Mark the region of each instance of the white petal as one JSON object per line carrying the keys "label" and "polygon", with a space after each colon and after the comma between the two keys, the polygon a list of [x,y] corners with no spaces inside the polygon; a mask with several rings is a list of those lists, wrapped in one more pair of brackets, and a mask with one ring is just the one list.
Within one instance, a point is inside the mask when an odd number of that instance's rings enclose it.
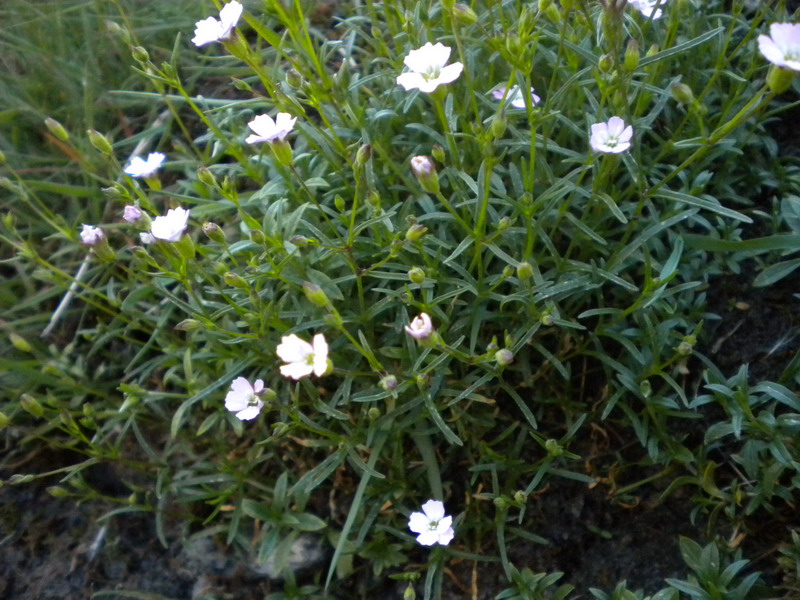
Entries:
{"label": "white petal", "polygon": [[444,504],[440,501],[434,500],[430,500],[422,505],[422,509],[426,516],[432,521],[438,521],[444,518],[445,514]]}
{"label": "white petal", "polygon": [[426,49],[428,64],[434,66],[441,68],[447,63],[451,53],[451,48],[441,43],[437,43],[433,45],[429,43],[422,47]]}
{"label": "white petal", "polygon": [[263,407],[263,403],[259,401],[257,405],[247,407],[237,412],[236,417],[242,420],[250,420],[254,418],[259,414],[262,407]]}
{"label": "white petal", "polygon": [[447,84],[457,79],[463,70],[463,64],[459,62],[456,62],[447,66],[442,69],[439,76],[436,80],[439,84]]}
{"label": "white petal", "polygon": [[428,530],[429,528],[430,521],[426,515],[420,512],[413,512],[410,516],[408,526],[411,531],[415,533],[421,533]]}
{"label": "white petal", "polygon": [[264,389],[264,383],[262,379],[259,379],[254,382],[253,388],[253,392],[257,394],[262,392]]}
{"label": "white petal", "polygon": [[229,33],[236,25],[243,11],[243,5],[234,0],[227,4],[221,9],[219,14],[222,27]]}
{"label": "white petal", "polygon": [[231,391],[235,392],[241,395],[252,395],[254,391],[253,387],[245,377],[239,377],[232,381],[231,386]]}
{"label": "white petal", "polygon": [[208,17],[207,19],[196,22],[195,27],[195,34],[192,42],[199,47],[219,40],[223,33],[223,26],[218,20],[212,17]]}
{"label": "white petal", "polygon": [[403,86],[406,91],[414,89],[421,89],[421,86],[426,85],[426,80],[419,73],[413,72],[407,72],[399,75],[396,80],[399,85]]}
{"label": "white petal", "polygon": [[287,336],[283,336],[281,342],[276,348],[276,353],[283,361],[288,363],[301,362],[305,362],[308,356],[313,353],[313,347],[309,344],[294,334]]}
{"label": "white petal", "polygon": [[617,116],[612,116],[609,120],[607,124],[608,126],[607,130],[610,137],[617,138],[621,135],[623,130],[625,126],[625,123],[623,119]]}
{"label": "white petal", "polygon": [[324,375],[328,367],[327,359],[328,355],[328,347],[323,334],[316,334],[313,339],[313,351],[314,353],[313,368],[315,375],[320,376]]}
{"label": "white petal", "polygon": [[633,128],[629,125],[621,133],[618,138],[618,142],[621,144],[628,143],[632,138],[633,132]]}
{"label": "white petal", "polygon": [[437,532],[430,530],[426,530],[418,535],[416,539],[421,545],[430,546],[437,543],[439,540],[439,535]]}
{"label": "white petal", "polygon": [[759,49],[763,56],[770,62],[781,67],[785,64],[785,58],[784,54],[771,38],[765,35],[760,35],[758,38]]}
{"label": "white petal", "polygon": [[447,545],[453,539],[454,535],[454,530],[450,526],[446,531],[438,533],[438,543],[442,545]]}
{"label": "white petal", "polygon": [[303,377],[311,374],[313,369],[312,365],[302,362],[292,362],[292,363],[280,366],[280,370],[282,375],[298,380]]}

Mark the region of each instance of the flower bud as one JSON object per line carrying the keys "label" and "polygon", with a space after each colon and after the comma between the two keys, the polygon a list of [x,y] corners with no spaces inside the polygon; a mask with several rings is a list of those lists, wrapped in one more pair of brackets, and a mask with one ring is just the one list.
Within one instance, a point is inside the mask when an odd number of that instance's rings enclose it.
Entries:
{"label": "flower bud", "polygon": [[694,102],[694,98],[692,90],[688,85],[677,82],[670,85],[670,91],[673,98],[682,104],[687,105],[692,105]]}
{"label": "flower bud", "polygon": [[492,340],[491,341],[487,346],[487,353],[491,353],[495,352],[499,350],[498,341],[496,336],[493,336]]}
{"label": "flower bud", "polygon": [[2,412],[0,412],[0,430],[1,430],[9,426],[11,422],[10,418]]}
{"label": "flower bud", "polygon": [[306,237],[302,235],[296,235],[291,237],[289,241],[294,245],[300,247],[306,247],[310,245],[311,241]]}
{"label": "flower bud", "polygon": [[677,352],[682,355],[685,356],[691,355],[693,351],[693,346],[687,343],[688,342],[682,341],[677,348]]}
{"label": "flower bud", "polygon": [[464,26],[474,25],[478,19],[477,15],[468,5],[461,3],[457,3],[453,6],[452,13],[453,17],[456,22]]}
{"label": "flower bud", "polygon": [[398,385],[398,381],[395,375],[386,375],[380,380],[379,385],[384,391],[390,392],[396,389]]}
{"label": "flower bud", "polygon": [[216,188],[218,185],[217,181],[214,175],[208,167],[202,166],[197,169],[198,180],[208,186]]}
{"label": "flower bud", "polygon": [[492,135],[494,139],[500,139],[504,134],[506,130],[507,126],[507,120],[504,114],[502,112],[494,116],[491,121],[490,130]]}
{"label": "flower bud", "polygon": [[519,490],[514,493],[513,497],[515,502],[519,504],[523,504],[526,502],[527,498],[526,494],[521,490]]}
{"label": "flower bud", "polygon": [[371,156],[372,150],[371,146],[368,144],[364,144],[360,146],[356,154],[356,165],[363,166],[367,163]]}
{"label": "flower bud", "polygon": [[416,600],[416,593],[413,586],[409,581],[409,583],[404,591],[403,600]]}
{"label": "flower bud", "polygon": [[545,13],[547,17],[552,23],[557,24],[561,23],[561,12],[555,4],[551,4],[547,9]]}
{"label": "flower bud", "polygon": [[509,365],[513,362],[514,356],[512,352],[508,348],[504,348],[497,351],[494,357],[496,362],[500,367],[504,367]]}
{"label": "flower bud", "polygon": [[772,65],[769,70],[767,77],[767,83],[770,89],[776,94],[780,94],[784,92],[791,86],[796,73],[795,71],[783,68],[776,65]]}
{"label": "flower bud", "polygon": [[372,406],[368,411],[368,418],[370,422],[370,423],[374,423],[381,416],[381,412],[379,408]]}
{"label": "flower bud", "polygon": [[244,290],[249,290],[249,285],[246,280],[239,275],[232,272],[228,272],[224,274],[223,278],[226,284],[233,287]]}
{"label": "flower bud", "polygon": [[498,223],[497,227],[498,231],[504,231],[512,225],[514,221],[509,217],[502,217]]}
{"label": "flower bud", "polygon": [[343,197],[337,194],[334,199],[334,205],[337,211],[341,213],[346,210],[346,203]]}
{"label": "flower bud", "polygon": [[50,486],[46,488],[47,493],[56,498],[67,498],[70,494],[68,490],[61,486]]}
{"label": "flower bud", "polygon": [[366,199],[369,205],[378,210],[381,208],[381,197],[379,193],[375,190],[371,190],[367,195]]}
{"label": "flower bud", "polygon": [[44,122],[51,134],[63,142],[69,142],[69,134],[60,122],[52,118],[47,117]]}
{"label": "flower bud", "polygon": [[514,268],[509,265],[506,265],[503,269],[503,270],[501,274],[504,279],[507,279],[513,275],[514,275]]}
{"label": "flower bud", "polygon": [[623,66],[626,71],[631,72],[635,71],[638,67],[640,56],[640,52],[638,42],[634,39],[630,39],[627,45],[624,57]]}
{"label": "flower bud", "polygon": [[424,190],[435,195],[439,192],[439,180],[434,163],[428,156],[414,156],[411,160],[411,169]]}
{"label": "flower bud", "polygon": [[563,455],[564,451],[560,444],[554,439],[548,439],[545,443],[545,448],[548,453],[551,457],[558,457]]}
{"label": "flower bud", "polygon": [[645,55],[648,59],[654,56],[659,53],[659,48],[658,44],[652,44],[648,49],[648,50]]}
{"label": "flower bud", "polygon": [[255,243],[260,245],[265,243],[267,238],[265,234],[261,230],[257,229],[252,229],[249,233],[250,240]]}
{"label": "flower bud", "polygon": [[138,206],[134,205],[125,205],[123,213],[123,220],[129,223],[135,223],[141,219],[143,215],[142,211]]}
{"label": "flower bud", "polygon": [[516,270],[517,278],[522,281],[529,279],[533,274],[533,268],[531,264],[526,261],[521,261],[517,266]]}
{"label": "flower bud", "polygon": [[107,138],[99,132],[93,129],[88,129],[87,134],[90,142],[96,149],[102,153],[110,156],[113,152],[112,146]]}
{"label": "flower bud", "polygon": [[202,231],[208,238],[217,243],[224,244],[226,240],[225,232],[215,223],[211,222],[205,222],[202,226]]}
{"label": "flower bud", "polygon": [[601,56],[598,62],[598,68],[601,73],[609,73],[613,68],[614,64],[614,60],[612,55],[607,53]]}
{"label": "flower bud", "polygon": [[231,76],[230,80],[235,89],[240,91],[253,93],[253,89],[251,85],[245,81]]}
{"label": "flower bud", "polygon": [[435,144],[432,148],[431,153],[434,159],[440,163],[444,163],[446,158],[445,152],[443,147],[439,144]]}
{"label": "flower bud", "polygon": [[293,154],[291,145],[286,139],[277,139],[269,143],[275,157],[280,163],[287,167],[292,166],[293,160]]}
{"label": "flower bud", "polygon": [[149,62],[150,58],[148,52],[144,47],[140,46],[134,46],[132,49],[132,55],[135,60],[139,62],[144,63]]}
{"label": "flower bud", "polygon": [[12,344],[16,349],[26,353],[32,353],[32,348],[30,344],[26,339],[19,335],[13,332],[9,332],[9,338]]}
{"label": "flower bud", "polygon": [[338,312],[335,312],[327,314],[323,317],[323,321],[328,325],[336,329],[341,329],[343,326],[343,320],[341,316]]}
{"label": "flower bud", "polygon": [[44,415],[44,409],[38,401],[32,396],[26,393],[23,393],[20,398],[20,404],[24,410],[35,417],[40,418]]}
{"label": "flower bud", "polygon": [[130,44],[130,36],[128,31],[117,23],[109,20],[105,22],[106,29],[110,34],[118,37],[126,43]]}
{"label": "flower bud", "polygon": [[203,327],[199,320],[193,319],[185,319],[178,324],[173,328],[178,331],[193,331]]}
{"label": "flower bud", "polygon": [[300,73],[294,69],[289,69],[286,73],[286,81],[289,86],[295,88],[300,88],[303,84],[303,79]]}
{"label": "flower bud", "polygon": [[549,313],[544,313],[540,318],[540,322],[544,325],[549,327],[553,325],[554,324],[554,320],[553,316]]}
{"label": "flower bud", "polygon": [[426,277],[425,273],[423,269],[419,267],[414,267],[408,271],[408,277],[412,283],[420,284],[424,282]]}
{"label": "flower bud", "polygon": [[304,293],[309,301],[318,306],[323,307],[327,307],[330,303],[326,295],[320,286],[311,282],[304,281],[302,285]]}
{"label": "flower bud", "polygon": [[423,225],[419,224],[413,224],[407,231],[405,237],[409,242],[416,242],[420,240],[427,232],[428,228]]}

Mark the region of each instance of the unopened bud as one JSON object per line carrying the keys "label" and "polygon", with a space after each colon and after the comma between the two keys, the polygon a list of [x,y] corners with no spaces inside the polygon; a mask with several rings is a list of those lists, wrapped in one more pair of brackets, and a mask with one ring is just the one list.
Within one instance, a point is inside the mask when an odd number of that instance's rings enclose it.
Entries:
{"label": "unopened bud", "polygon": [[47,117],[44,122],[51,134],[63,142],[69,142],[69,134],[60,122],[52,118]]}
{"label": "unopened bud", "polygon": [[412,242],[416,242],[420,240],[427,232],[428,228],[423,225],[419,224],[413,224],[407,231],[405,236],[406,240]]}
{"label": "unopened bud", "polygon": [[411,282],[418,284],[424,283],[426,277],[425,273],[423,269],[419,267],[414,267],[408,271],[408,276]]}
{"label": "unopened bud", "polygon": [[652,44],[648,49],[648,50],[645,55],[648,59],[658,54],[659,50],[659,46],[656,44]]}
{"label": "unopened bud", "polygon": [[257,244],[264,244],[266,241],[266,235],[259,229],[254,229],[249,232],[249,236],[251,241]]}
{"label": "unopened bud", "polygon": [[499,367],[504,367],[510,365],[513,361],[514,357],[513,353],[508,348],[504,348],[499,350],[495,353],[495,360]]}
{"label": "unopened bud", "polygon": [[416,593],[413,586],[409,581],[409,583],[404,591],[403,600],[416,600]]}
{"label": "unopened bud", "polygon": [[517,266],[516,271],[518,279],[522,281],[529,279],[533,274],[533,268],[531,264],[526,261],[521,261]]}
{"label": "unopened bud", "polygon": [[197,172],[198,178],[201,182],[210,187],[217,187],[218,185],[217,181],[214,175],[208,167],[202,166],[199,167]]}
{"label": "unopened bud", "polygon": [[371,156],[372,150],[371,146],[368,144],[364,144],[360,146],[356,154],[356,164],[360,166],[364,166],[367,162]]}
{"label": "unopened bud", "polygon": [[32,353],[32,347],[26,339],[19,335],[13,332],[9,332],[9,338],[13,346],[17,349],[23,352],[28,353]]}
{"label": "unopened bud", "polygon": [[398,381],[395,375],[386,375],[380,380],[379,385],[381,388],[388,392],[390,392],[396,389],[398,385]]}
{"label": "unopened bud", "polygon": [[69,497],[70,494],[68,490],[63,487],[59,486],[50,486],[46,488],[47,493],[56,498],[64,498]]}
{"label": "unopened bud", "polygon": [[381,412],[379,408],[372,406],[368,411],[368,418],[370,422],[370,423],[374,423],[381,416]]}
{"label": "unopened bud", "polygon": [[526,502],[527,498],[526,494],[521,490],[519,490],[515,492],[513,497],[515,502],[519,504],[523,504]]}
{"label": "unopened bud", "polygon": [[464,26],[474,25],[478,21],[477,13],[464,3],[457,3],[453,6],[452,13],[454,20]]}
{"label": "unopened bud", "polygon": [[346,209],[346,203],[343,197],[337,194],[334,199],[334,205],[338,212],[343,213]]}
{"label": "unopened bud", "polygon": [[548,439],[545,443],[545,448],[548,453],[551,457],[558,457],[563,455],[564,451],[560,444],[554,439]]}
{"label": "unopened bud", "polygon": [[87,134],[90,142],[96,149],[104,154],[110,155],[114,152],[108,139],[101,133],[93,129],[88,129]]}
{"label": "unopened bud", "polygon": [[247,82],[243,80],[233,77],[231,77],[230,80],[235,89],[245,92],[253,92],[252,86]]}
{"label": "unopened bud", "polygon": [[492,119],[490,127],[491,133],[494,139],[500,139],[504,134],[506,130],[507,126],[507,120],[504,114],[502,113],[495,115]]}
{"label": "unopened bud", "polygon": [[678,345],[677,351],[680,355],[687,356],[692,354],[693,350],[693,346],[687,342],[683,341]]}
{"label": "unopened bud", "polygon": [[246,280],[239,275],[232,272],[228,272],[224,274],[223,278],[226,284],[233,287],[244,290],[249,290],[249,285]]}
{"label": "unopened bud", "polygon": [[687,105],[692,105],[694,102],[694,96],[691,88],[687,85],[682,83],[677,82],[670,85],[670,91],[673,98],[682,104]]}
{"label": "unopened bud", "polygon": [[215,242],[222,244],[226,242],[226,237],[224,232],[216,223],[210,222],[205,222],[202,226],[202,230],[205,235],[210,239]]}
{"label": "unopened bud", "polygon": [[640,52],[638,42],[634,39],[630,39],[626,47],[623,64],[625,71],[632,72],[636,70],[638,66],[640,57]]}
{"label": "unopened bud", "polygon": [[509,265],[506,265],[503,269],[502,274],[502,276],[505,280],[514,275],[514,268]]}
{"label": "unopened bud", "polygon": [[147,51],[144,47],[140,46],[134,46],[132,50],[132,55],[135,60],[142,63],[148,62],[150,59],[149,55]]}
{"label": "unopened bud", "polygon": [[0,412],[0,430],[1,430],[9,426],[11,422],[8,416],[6,415],[2,412]]}
{"label": "unopened bud", "polygon": [[269,143],[275,157],[278,161],[285,166],[290,167],[293,162],[293,154],[291,145],[286,139],[279,139],[269,142]]}
{"label": "unopened bud", "polygon": [[498,223],[497,227],[498,231],[504,231],[510,227],[513,223],[513,219],[509,217],[502,217]]}
{"label": "unopened bud", "polygon": [[371,190],[367,195],[366,200],[373,208],[377,209],[381,209],[381,195],[375,190]]}
{"label": "unopened bud", "polygon": [[445,152],[443,147],[439,144],[435,144],[432,148],[431,153],[434,159],[440,163],[444,163],[446,158]]}
{"label": "unopened bud", "polygon": [[318,306],[323,307],[327,307],[330,303],[326,295],[320,286],[311,282],[304,281],[302,285],[304,293],[309,301]]}
{"label": "unopened bud", "polygon": [[286,73],[286,81],[289,86],[295,88],[300,88],[303,83],[303,79],[299,72],[294,69],[289,69]]}
{"label": "unopened bud", "polygon": [[302,235],[296,235],[291,237],[289,241],[296,246],[301,247],[306,247],[310,245],[310,240],[306,237]]}
{"label": "unopened bud", "polygon": [[603,54],[600,58],[598,62],[598,68],[601,73],[606,73],[610,72],[613,68],[614,64],[614,60],[611,54]]}
{"label": "unopened bud", "polygon": [[439,180],[434,163],[428,156],[414,156],[411,160],[411,168],[418,181],[425,191],[434,194],[438,194],[439,190]]}
{"label": "unopened bud", "polygon": [[549,313],[545,313],[540,317],[540,321],[543,325],[548,326],[548,327],[553,325],[554,324],[554,320],[553,316]]}
{"label": "unopened bud", "polygon": [[180,331],[191,331],[196,330],[202,327],[200,321],[193,319],[185,319],[176,325],[173,329]]}
{"label": "unopened bud", "polygon": [[769,70],[767,77],[767,83],[770,89],[776,94],[783,93],[791,87],[796,71],[780,67],[776,65],[772,65]]}
{"label": "unopened bud", "polygon": [[44,415],[44,409],[38,401],[32,396],[26,393],[23,393],[20,398],[20,404],[24,410],[35,417],[40,418]]}

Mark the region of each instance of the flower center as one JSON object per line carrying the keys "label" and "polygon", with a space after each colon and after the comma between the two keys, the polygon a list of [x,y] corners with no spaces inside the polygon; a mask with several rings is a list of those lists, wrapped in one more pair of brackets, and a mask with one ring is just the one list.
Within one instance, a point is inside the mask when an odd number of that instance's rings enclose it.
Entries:
{"label": "flower center", "polygon": [[422,75],[424,79],[428,80],[437,79],[440,75],[441,67],[436,65],[430,65]]}
{"label": "flower center", "polygon": [[430,520],[428,526],[428,530],[432,531],[436,531],[438,529],[439,521],[437,520]]}

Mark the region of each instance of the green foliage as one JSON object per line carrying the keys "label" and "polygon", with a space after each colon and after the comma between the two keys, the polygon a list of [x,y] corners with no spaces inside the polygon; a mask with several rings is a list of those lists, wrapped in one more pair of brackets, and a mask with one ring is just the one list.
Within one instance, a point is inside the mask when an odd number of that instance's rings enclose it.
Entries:
{"label": "green foliage", "polygon": [[[424,578],[424,598],[441,597],[445,564],[452,557],[493,562],[509,580],[499,599],[567,598],[573,588],[559,577],[515,565],[507,549],[517,542],[549,543],[530,528],[529,498],[565,478],[592,486],[610,482],[614,498],[624,502],[641,486],[670,475],[664,496],[686,485],[695,493],[696,513],[740,523],[754,514],[790,507],[797,483],[799,406],[796,358],[779,382],[750,382],[746,367],[726,378],[705,353],[709,287],[717,276],[764,252],[794,253],[798,231],[797,165],[779,156],[765,125],[783,107],[764,83],[767,67],[755,40],[769,22],[786,19],[785,1],[745,13],[745,2],[670,0],[660,21],[591,1],[450,3],[372,2],[346,4],[331,22],[300,1],[247,3],[237,35],[199,50],[189,42],[193,22],[216,11],[187,15],[166,3],[112,3],[115,12],[62,10],[56,19],[82,32],[29,42],[41,54],[84,56],[61,69],[63,110],[50,103],[38,70],[17,84],[3,116],[3,256],[14,281],[0,293],[10,347],[1,354],[4,424],[19,431],[20,444],[64,448],[86,457],[64,469],[59,495],[97,496],[85,479],[87,470],[99,462],[113,464],[132,491],[120,510],[152,510],[163,543],[168,511],[262,561],[284,557],[301,534],[314,533],[329,541],[332,558],[326,575],[303,587],[290,579],[280,597],[325,597],[323,590],[357,576],[371,584],[402,568]],[[745,598],[758,579],[739,557],[724,568],[717,548],[682,539],[681,551],[694,576],[668,584],[693,598]],[[465,69],[459,78],[429,94],[397,85],[405,56],[428,41],[445,43]],[[425,564],[413,557],[407,517],[430,497],[445,501],[457,535],[451,546],[433,549]],[[320,333],[328,341],[330,365],[298,380],[283,377],[277,349],[292,334],[307,342]],[[638,449],[633,460],[613,452],[637,481],[621,487],[593,467],[592,434],[609,428]],[[590,127],[616,115],[633,127],[633,145],[623,153],[603,154],[590,149]],[[238,377],[266,385],[259,417],[243,421],[225,407],[226,392]],[[298,118],[291,134],[280,142],[245,143],[254,116],[280,112]],[[176,207],[192,209],[188,230],[178,241],[147,240],[153,221]],[[167,153],[167,164],[154,176],[134,179],[123,171],[133,154]],[[753,285],[774,285],[798,267],[791,257],[763,268]],[[519,108],[491,96],[494,88],[518,86],[542,97]],[[80,224],[101,225],[106,237],[98,246],[80,245]],[[593,589],[596,598],[625,600],[643,597],[621,584],[610,594]],[[435,330],[416,339],[406,329],[424,312]],[[713,420],[701,443],[687,431],[692,421]],[[136,205],[146,216],[132,223],[122,220],[123,207]],[[22,62],[18,31],[0,37]],[[62,156],[56,158],[30,140],[43,134]],[[721,454],[736,476],[717,477]],[[77,92],[82,77],[105,90]],[[97,52],[97,30],[113,53]],[[83,41],[59,54],[51,44]],[[58,167],[51,175],[36,174],[40,163]],[[678,592],[665,589],[651,598],[671,600]]]}

